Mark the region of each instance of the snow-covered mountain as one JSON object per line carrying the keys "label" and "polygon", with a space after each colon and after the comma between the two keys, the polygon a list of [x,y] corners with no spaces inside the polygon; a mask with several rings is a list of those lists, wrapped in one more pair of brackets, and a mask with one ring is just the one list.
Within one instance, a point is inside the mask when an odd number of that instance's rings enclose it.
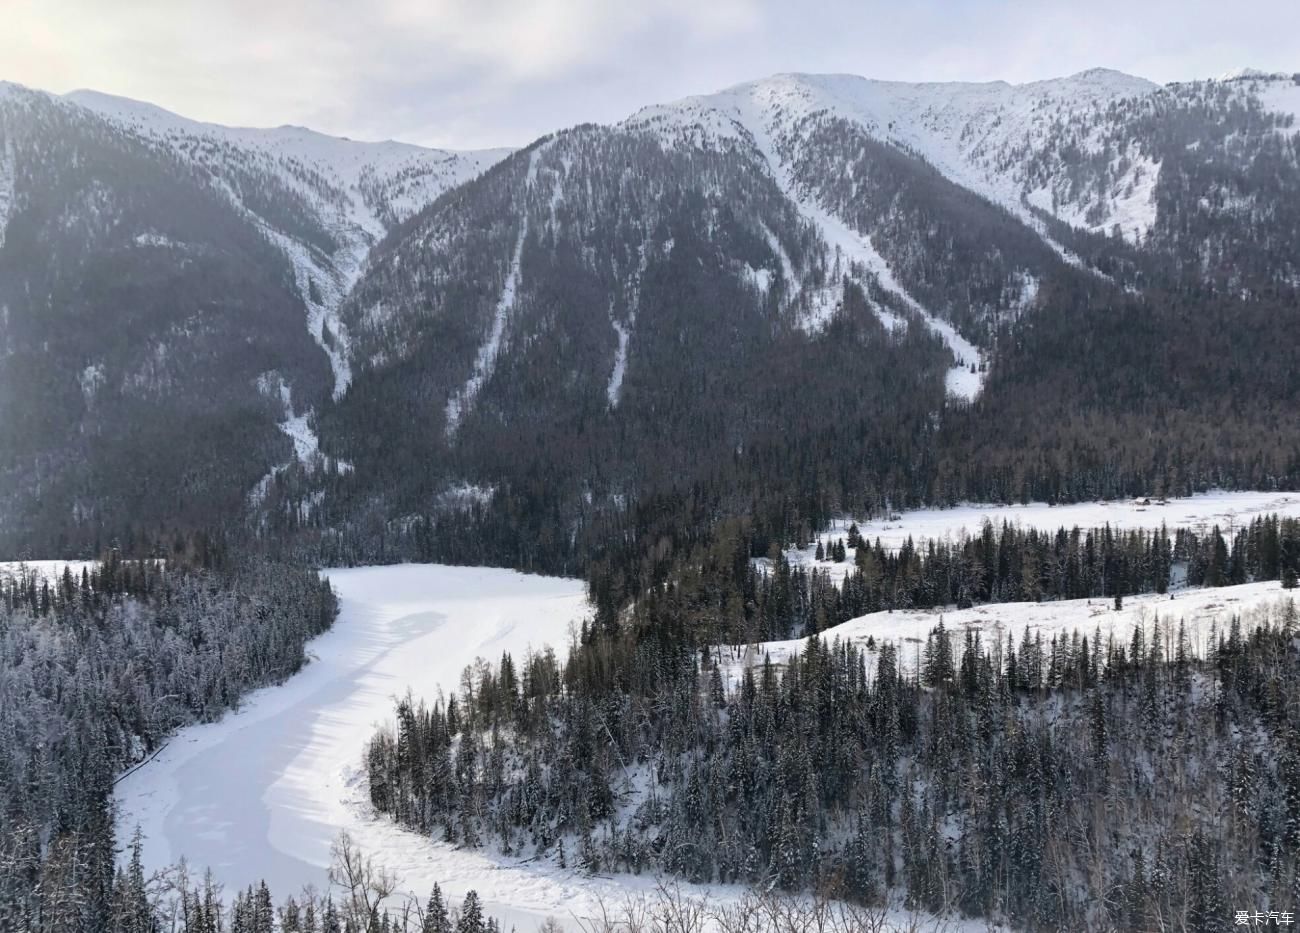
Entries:
{"label": "snow-covered mountain", "polygon": [[[469,180],[511,152],[507,149],[464,151],[439,150],[392,141],[362,142],[325,135],[303,127],[241,128],[189,120],[151,104],[89,90],[77,90],[63,98],[93,112],[126,131],[210,171],[214,180],[240,209],[249,212],[293,264],[300,291],[309,311],[308,328],[332,361],[335,397],[341,396],[351,379],[347,334],[337,318],[337,307],[359,276],[370,249],[394,226],[420,210],[447,190]],[[314,214],[325,238],[298,235],[258,213],[257,204],[245,197],[229,174],[250,169],[267,173],[300,198],[303,205]]]}
{"label": "snow-covered mountain", "polygon": [[843,119],[881,141],[919,156],[956,183],[975,191],[1032,223],[1029,206],[1046,209],[1077,225],[1102,230],[1113,218],[1127,234],[1148,229],[1155,216],[1150,194],[1159,168],[1139,155],[1111,191],[1070,193],[1060,171],[1035,170],[1034,163],[1059,157],[1072,146],[1093,153],[1116,144],[1109,130],[1124,104],[1160,92],[1159,84],[1108,69],[1095,69],[1068,77],[1016,85],[1005,83],[911,83],[876,81],[852,75],[785,74],[743,84],[720,92],[642,109],[625,124],[653,128],[669,144],[707,144],[725,140],[771,144],[770,153],[787,169],[800,160],[801,146],[818,123]]}
{"label": "snow-covered mountain", "polygon": [[[904,84],[843,75],[780,75],[640,110],[614,125],[562,129],[521,150],[459,153],[331,138],[304,128],[240,129],[195,122],[150,105],[83,90],[61,97],[0,85],[0,378],[65,428],[52,474],[34,416],[0,458],[18,498],[62,513],[38,523],[85,526],[89,481],[76,464],[101,462],[86,438],[105,438],[136,403],[195,405],[227,422],[201,444],[228,501],[320,524],[346,519],[357,502],[407,526],[466,486],[496,491],[468,511],[523,509],[510,487],[527,469],[544,476],[552,536],[574,541],[586,518],[760,447],[824,446],[828,464],[888,447],[842,449],[842,424],[857,445],[882,421],[906,421],[909,440],[940,433],[952,411],[985,412],[1037,394],[1056,372],[1117,373],[1089,405],[1136,395],[1227,392],[1212,379],[1185,380],[1190,353],[1162,355],[1163,376],[1123,369],[1116,335],[1144,329],[1150,346],[1206,347],[1239,340],[1231,315],[1262,315],[1300,290],[1300,86],[1294,76],[1253,73],[1167,86],[1100,69],[1034,84]],[[130,460],[138,445],[118,431],[114,463]],[[212,498],[205,481],[177,480],[199,502]],[[1248,375],[1289,372],[1289,363],[1274,359]],[[883,405],[906,393],[906,413]],[[66,490],[48,476],[79,475]],[[186,444],[151,442],[179,456]]]}

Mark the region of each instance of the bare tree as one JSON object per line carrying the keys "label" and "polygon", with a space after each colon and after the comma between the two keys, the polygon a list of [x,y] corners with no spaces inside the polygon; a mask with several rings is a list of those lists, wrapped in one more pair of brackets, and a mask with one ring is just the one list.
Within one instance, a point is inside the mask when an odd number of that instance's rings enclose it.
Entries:
{"label": "bare tree", "polygon": [[344,908],[347,917],[364,930],[376,915],[384,901],[395,893],[399,882],[396,876],[381,866],[376,866],[371,858],[365,855],[347,831],[339,832],[331,846],[331,864],[328,871],[330,884],[342,889],[345,895]]}

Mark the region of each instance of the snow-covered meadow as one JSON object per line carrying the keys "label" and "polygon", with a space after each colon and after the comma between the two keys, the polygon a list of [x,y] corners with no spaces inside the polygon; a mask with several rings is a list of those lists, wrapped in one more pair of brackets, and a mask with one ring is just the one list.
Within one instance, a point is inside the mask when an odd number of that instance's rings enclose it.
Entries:
{"label": "snow-covered meadow", "polygon": [[77,560],[34,560],[32,561],[0,561],[0,580],[6,581],[19,579],[34,578],[54,584],[62,578],[66,567],[79,582],[82,570],[91,570],[97,565],[97,561]]}
{"label": "snow-covered meadow", "polygon": [[[999,528],[1003,523],[1045,531],[1077,527],[1086,530],[1107,526],[1117,530],[1157,530],[1164,524],[1172,535],[1179,528],[1205,533],[1218,524],[1225,537],[1254,518],[1274,514],[1284,517],[1300,518],[1300,493],[1219,490],[1165,501],[1152,497],[1145,503],[1129,500],[1105,501],[1052,505],[1042,502],[1011,505],[965,503],[953,508],[922,509],[856,521],[862,538],[873,545],[878,538],[885,549],[894,552],[910,538],[918,546],[927,541],[956,541],[962,537],[979,535],[986,520]],[[827,571],[837,580],[853,571],[852,548],[845,562],[815,560],[816,543],[826,546],[838,539],[844,539],[854,519],[847,517],[837,520],[804,547],[786,549],[785,555],[790,564]],[[768,566],[766,559],[758,559],[759,566]]]}
{"label": "snow-covered meadow", "polygon": [[[899,665],[905,671],[916,671],[927,634],[942,620],[953,638],[961,639],[968,630],[978,631],[986,648],[1005,643],[1010,634],[1018,647],[1027,630],[1031,638],[1040,633],[1046,643],[1052,635],[1077,633],[1093,638],[1098,632],[1103,640],[1112,635],[1126,644],[1139,623],[1149,639],[1159,625],[1169,657],[1181,622],[1196,654],[1203,654],[1212,628],[1223,633],[1237,616],[1246,630],[1267,619],[1275,622],[1286,606],[1300,591],[1284,591],[1279,580],[1225,587],[1186,589],[1171,595],[1147,594],[1125,597],[1119,610],[1107,599],[1083,599],[1042,602],[984,604],[967,609],[902,610],[873,612],[827,629],[820,636],[828,645],[838,640],[862,647],[888,642],[897,646]],[[792,639],[745,646],[719,646],[715,651],[729,685],[738,684],[745,668],[761,666],[766,658],[779,665],[803,650],[807,639]]]}

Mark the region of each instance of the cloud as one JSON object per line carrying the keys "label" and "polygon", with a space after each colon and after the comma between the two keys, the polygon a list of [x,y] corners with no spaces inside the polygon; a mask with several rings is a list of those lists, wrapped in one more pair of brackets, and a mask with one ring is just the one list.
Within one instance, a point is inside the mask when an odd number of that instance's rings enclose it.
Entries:
{"label": "cloud", "polygon": [[188,0],[8,0],[0,33],[0,76],[57,92],[85,86],[147,100],[196,118],[236,124],[273,125],[289,122],[360,138],[393,138],[460,147],[524,143],[551,129],[589,120],[614,121],[647,103],[698,93],[779,71],[840,71],[907,80],[1032,80],[1103,65],[1161,80],[1213,75],[1240,65],[1300,71],[1300,5],[1290,0],[1238,0],[1228,17],[1221,2],[1096,0],[1085,7],[1070,0],[914,0],[904,4],[874,0],[707,0],[371,0],[227,0],[217,3]]}

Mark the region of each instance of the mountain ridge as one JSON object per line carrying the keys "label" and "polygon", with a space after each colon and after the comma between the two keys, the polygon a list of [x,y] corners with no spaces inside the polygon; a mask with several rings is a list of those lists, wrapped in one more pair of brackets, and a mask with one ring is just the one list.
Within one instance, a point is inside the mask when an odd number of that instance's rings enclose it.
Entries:
{"label": "mountain ridge", "polygon": [[[1005,381],[1030,370],[1028,345],[1071,326],[1085,342],[1104,311],[1187,293],[1189,304],[1268,301],[1300,284],[1294,246],[1295,82],[1281,75],[1161,86],[1111,69],[1034,82],[886,82],[849,75],[780,74],[641,109],[614,123],[566,128],[518,150],[459,153],[330,137],[302,128],[238,129],[196,122],[151,105],[84,90],[60,97],[6,85],[0,99],[0,209],[27,259],[0,245],[1,338],[32,367],[49,358],[51,291],[97,295],[99,311],[77,322],[93,335],[131,314],[105,285],[113,263],[129,256],[150,299],[168,298],[127,358],[75,340],[53,375],[67,399],[43,403],[69,422],[68,445],[101,433],[115,398],[191,390],[176,361],[200,349],[240,381],[223,389],[257,411],[257,441],[232,440],[238,465],[219,468],[255,520],[318,528],[354,522],[359,508],[381,523],[436,513],[462,486],[498,490],[474,511],[519,509],[520,470],[560,471],[545,493],[554,533],[571,541],[649,491],[698,477],[691,457],[721,468],[722,453],[775,443],[805,395],[833,392],[802,368],[884,366],[867,399],[840,412],[850,424],[877,411],[890,378],[919,391],[917,437],[944,429],[965,406],[977,412],[1005,404]],[[243,224],[238,243],[264,267],[259,302],[239,312],[246,340],[259,336],[258,307],[276,307],[277,344],[254,372],[240,363],[234,318],[193,318],[223,287],[188,280],[174,296],[147,280],[220,259],[234,241],[206,242],[201,223],[218,222],[213,197],[223,204],[219,225]],[[164,198],[135,209],[161,172],[200,216],[178,225]],[[13,465],[16,489],[37,482],[41,440],[31,433]],[[643,461],[648,443],[673,448],[658,464]],[[807,424],[835,451],[834,426]],[[70,528],[93,521],[76,505]],[[298,335],[280,331],[298,314]],[[92,277],[83,257],[103,261]],[[224,336],[206,345],[203,327]]]}

